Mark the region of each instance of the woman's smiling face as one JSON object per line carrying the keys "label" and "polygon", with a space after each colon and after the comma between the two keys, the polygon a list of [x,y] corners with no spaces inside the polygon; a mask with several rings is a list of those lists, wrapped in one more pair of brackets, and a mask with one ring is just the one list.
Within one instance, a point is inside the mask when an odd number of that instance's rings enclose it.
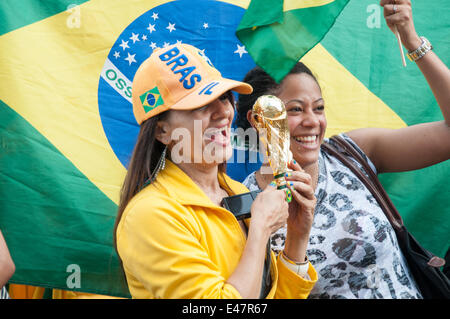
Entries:
{"label": "woman's smiling face", "polygon": [[327,125],[324,108],[324,102],[320,88],[314,78],[305,73],[289,74],[282,82],[277,95],[284,103],[287,111],[290,136],[291,150],[294,158],[303,168],[314,164],[317,162],[321,144],[324,138]]}
{"label": "woman's smiling face", "polygon": [[231,124],[234,116],[234,107],[228,93],[224,93],[221,97],[205,106],[192,110],[171,110],[168,115],[164,120],[165,137],[169,137],[170,142],[162,141],[164,144],[168,144],[172,160],[176,163],[194,163],[209,164],[214,163],[214,165],[220,164],[226,161],[232,154],[232,149],[230,141]]}

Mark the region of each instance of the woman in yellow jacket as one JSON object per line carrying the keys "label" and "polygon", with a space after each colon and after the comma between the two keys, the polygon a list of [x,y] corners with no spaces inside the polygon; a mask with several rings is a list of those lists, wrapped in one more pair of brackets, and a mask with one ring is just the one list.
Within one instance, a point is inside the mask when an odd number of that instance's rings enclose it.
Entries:
{"label": "woman in yellow jacket", "polygon": [[[121,259],[131,295],[135,298],[306,298],[317,280],[317,274],[306,258],[306,248],[312,223],[315,199],[310,182],[301,177],[300,168],[296,163],[289,163],[294,172],[290,186],[294,199],[288,208],[284,191],[270,186],[257,196],[251,207],[252,218],[243,222],[236,219],[232,213],[221,206],[222,198],[249,191],[246,187],[225,175],[225,162],[231,156],[230,129],[234,114],[234,101],[230,89],[246,95],[252,92],[251,85],[223,78],[203,52],[190,45],[176,44],[163,49],[157,49],[138,69],[133,81],[132,95],[134,116],[141,127],[122,190],[115,230],[117,252]],[[285,250],[277,257],[266,249],[270,235],[287,222],[288,226]]]}

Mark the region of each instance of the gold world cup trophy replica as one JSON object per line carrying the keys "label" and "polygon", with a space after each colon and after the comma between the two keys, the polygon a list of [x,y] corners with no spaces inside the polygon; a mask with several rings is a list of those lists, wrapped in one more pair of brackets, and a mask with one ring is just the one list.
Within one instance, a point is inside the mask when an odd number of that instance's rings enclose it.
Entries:
{"label": "gold world cup trophy replica", "polygon": [[259,137],[265,148],[265,152],[274,176],[274,180],[278,189],[286,189],[286,198],[289,203],[292,199],[292,195],[288,187],[284,176],[288,170],[287,164],[292,160],[292,154],[290,150],[290,136],[287,119],[287,114],[284,103],[278,98],[272,95],[262,95],[257,100],[253,106],[252,111],[252,118],[253,124],[258,131]]}

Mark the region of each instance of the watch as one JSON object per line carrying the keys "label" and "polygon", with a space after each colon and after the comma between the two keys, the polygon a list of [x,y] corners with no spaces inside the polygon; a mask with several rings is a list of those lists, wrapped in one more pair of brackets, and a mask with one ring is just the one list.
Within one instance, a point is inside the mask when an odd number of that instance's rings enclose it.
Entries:
{"label": "watch", "polygon": [[421,36],[420,39],[422,40],[422,44],[415,50],[411,51],[407,53],[407,58],[408,56],[409,60],[414,62],[418,60],[424,56],[427,52],[432,50],[433,48],[433,46],[431,44],[425,37]]}

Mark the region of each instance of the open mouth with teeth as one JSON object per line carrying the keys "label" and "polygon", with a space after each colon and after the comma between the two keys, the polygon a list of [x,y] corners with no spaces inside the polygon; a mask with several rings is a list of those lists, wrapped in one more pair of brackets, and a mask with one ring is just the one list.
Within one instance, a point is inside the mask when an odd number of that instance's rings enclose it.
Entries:
{"label": "open mouth with teeth", "polygon": [[317,135],[310,135],[306,136],[292,136],[293,139],[297,142],[303,145],[308,146],[316,146],[318,143],[319,136]]}
{"label": "open mouth with teeth", "polygon": [[207,129],[204,135],[206,139],[213,141],[213,142],[221,145],[224,146],[228,145],[230,142],[230,131],[228,126],[225,126],[221,128],[211,128]]}

